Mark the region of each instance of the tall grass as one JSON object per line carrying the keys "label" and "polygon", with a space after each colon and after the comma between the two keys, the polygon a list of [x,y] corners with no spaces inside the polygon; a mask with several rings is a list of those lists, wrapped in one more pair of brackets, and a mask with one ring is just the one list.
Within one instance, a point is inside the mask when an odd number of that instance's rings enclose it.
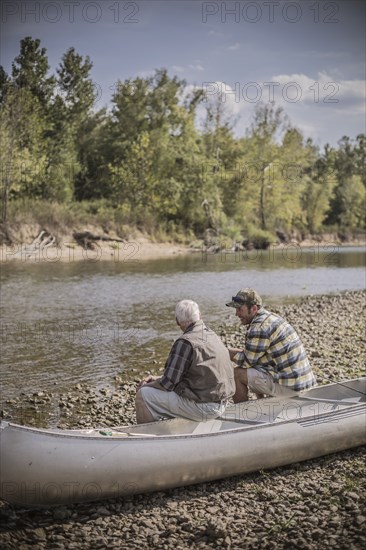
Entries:
{"label": "tall grass", "polygon": [[[9,201],[7,212],[7,227],[9,234],[18,242],[24,242],[36,237],[39,231],[43,229],[47,230],[59,240],[71,237],[73,232],[86,230],[99,234],[106,234],[128,240],[133,240],[143,235],[156,242],[172,242],[189,245],[198,239],[204,239],[204,233],[195,235],[193,229],[184,227],[182,223],[173,220],[165,221],[158,220],[158,215],[145,209],[132,211],[128,205],[124,204],[114,205],[104,199],[78,202],[62,203],[26,198]],[[278,240],[276,236],[270,232],[259,229],[253,223],[249,223],[244,220],[242,225],[229,219],[224,218],[220,220],[221,227],[217,237],[220,245],[230,249],[236,242],[256,248],[265,248]],[[365,239],[365,231],[352,231],[335,226],[328,226],[323,228],[323,234],[333,233],[342,242],[349,242]],[[1,224],[0,241],[4,241],[4,224]]]}
{"label": "tall grass", "polygon": [[44,229],[51,233],[59,240],[70,237],[74,231],[82,231],[87,230],[99,234],[107,234],[128,240],[136,238],[142,234],[158,242],[176,242],[188,244],[195,237],[191,232],[187,231],[181,226],[173,223],[161,222],[150,212],[142,216],[135,212],[131,212],[130,208],[125,205],[114,206],[104,200],[99,200],[64,203],[25,198],[10,201],[8,206],[7,223],[11,233],[18,241],[35,237],[40,230]]}

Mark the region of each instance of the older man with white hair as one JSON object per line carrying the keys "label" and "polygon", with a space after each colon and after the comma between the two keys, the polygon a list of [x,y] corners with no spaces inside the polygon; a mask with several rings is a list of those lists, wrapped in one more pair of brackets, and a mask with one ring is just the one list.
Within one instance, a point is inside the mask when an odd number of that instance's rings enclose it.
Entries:
{"label": "older man with white hair", "polygon": [[161,376],[151,376],[143,380],[138,387],[136,398],[136,415],[138,423],[152,422],[164,418],[181,417],[197,421],[202,421],[217,417],[224,413],[229,398],[233,396],[235,391],[234,372],[228,351],[218,336],[203,323],[197,303],[190,300],[182,300],[176,306],[175,314],[177,323],[183,333],[175,342],[172,347]]}

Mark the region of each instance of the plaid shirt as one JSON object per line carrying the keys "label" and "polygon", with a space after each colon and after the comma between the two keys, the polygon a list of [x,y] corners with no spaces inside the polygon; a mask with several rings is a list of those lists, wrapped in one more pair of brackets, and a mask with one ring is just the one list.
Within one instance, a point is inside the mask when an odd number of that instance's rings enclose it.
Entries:
{"label": "plaid shirt", "polygon": [[313,386],[316,382],[304,348],[298,335],[294,329],[286,320],[275,314],[261,308],[250,324],[247,332],[244,350],[234,356],[234,362],[239,366],[247,368],[252,367],[270,374],[277,383],[287,386],[296,391],[304,390]]}
{"label": "plaid shirt", "polygon": [[[169,391],[173,391],[178,383],[180,382],[188,370],[192,362],[193,354],[193,348],[191,343],[187,340],[178,338],[173,345],[165,365],[164,373],[159,381],[165,390]],[[187,330],[189,330],[189,326]]]}

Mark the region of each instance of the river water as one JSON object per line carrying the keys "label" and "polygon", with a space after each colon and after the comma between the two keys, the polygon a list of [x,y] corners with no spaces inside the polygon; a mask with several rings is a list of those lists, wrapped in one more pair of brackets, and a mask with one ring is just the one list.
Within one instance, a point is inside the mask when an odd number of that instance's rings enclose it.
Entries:
{"label": "river water", "polygon": [[288,247],[282,250],[256,251],[245,253],[208,254],[203,252],[162,260],[149,261],[49,263],[10,263],[2,265],[1,286],[1,400],[20,394],[41,391],[63,391],[80,382],[86,382],[95,387],[111,384],[114,377],[126,369],[136,372],[136,379],[156,361],[163,367],[164,360],[172,342],[179,333],[174,321],[174,308],[177,301],[186,298],[198,301],[204,318],[215,329],[223,321],[234,322],[233,310],[226,308],[225,304],[240,288],[251,286],[257,289],[268,306],[286,301],[293,301],[301,296],[365,288],[365,249],[360,247],[341,248],[329,245],[303,249],[299,247]]}

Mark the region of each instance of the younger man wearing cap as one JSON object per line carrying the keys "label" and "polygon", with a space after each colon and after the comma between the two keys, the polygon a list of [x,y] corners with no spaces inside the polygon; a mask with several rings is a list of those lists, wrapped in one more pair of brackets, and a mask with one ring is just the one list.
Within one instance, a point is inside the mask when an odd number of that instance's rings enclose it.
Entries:
{"label": "younger man wearing cap", "polygon": [[244,326],[249,324],[244,349],[234,348],[229,348],[230,359],[238,365],[234,370],[236,390],[232,400],[236,403],[248,400],[248,388],[259,396],[267,395],[274,396],[293,395],[317,384],[302,343],[294,328],[284,319],[277,315],[266,310],[262,306],[262,299],[254,289],[246,288],[239,291],[226,306],[236,308],[236,315]]}

